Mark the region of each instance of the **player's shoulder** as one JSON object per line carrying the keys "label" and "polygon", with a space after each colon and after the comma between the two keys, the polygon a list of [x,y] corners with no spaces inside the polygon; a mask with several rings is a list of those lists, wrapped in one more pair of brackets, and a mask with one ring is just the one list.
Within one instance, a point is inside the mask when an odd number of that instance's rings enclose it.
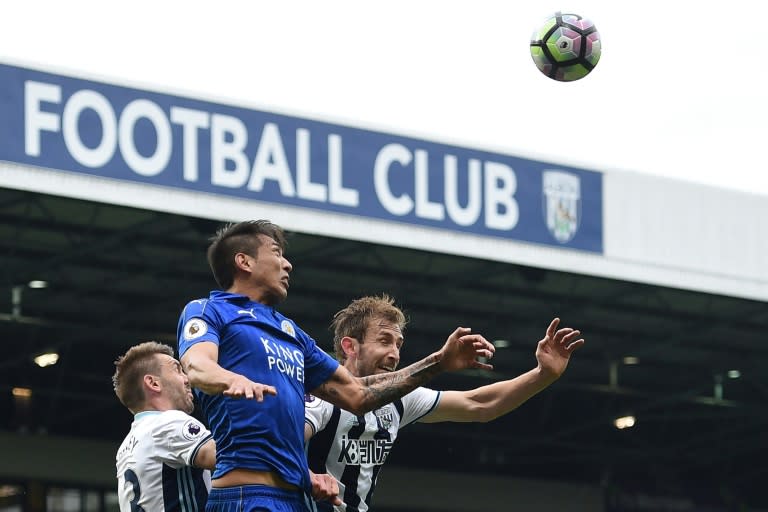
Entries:
{"label": "player's shoulder", "polygon": [[329,406],[330,404],[322,399],[312,394],[308,393],[304,395],[305,409],[319,409],[325,406]]}
{"label": "player's shoulder", "polygon": [[441,392],[427,387],[419,387],[405,395],[400,399],[399,404],[395,403],[401,414],[407,418],[424,416],[423,415],[432,411],[438,404],[440,400]]}
{"label": "player's shoulder", "polygon": [[199,299],[190,300],[185,306],[182,313],[186,316],[198,315],[204,312],[211,304],[211,300],[207,298],[197,298]]}
{"label": "player's shoulder", "polygon": [[155,432],[164,435],[180,436],[191,441],[206,434],[207,429],[201,421],[194,417],[180,410],[169,410],[161,412],[156,418],[155,423]]}
{"label": "player's shoulder", "polygon": [[311,338],[296,322],[279,311],[275,310],[271,310],[268,318],[264,320],[268,323],[272,323],[287,335],[297,340],[304,341]]}
{"label": "player's shoulder", "polygon": [[165,425],[183,423],[188,419],[194,419],[192,416],[180,410],[172,409],[161,411],[149,411],[139,414],[142,416],[136,425],[141,426],[150,426],[154,429],[161,428]]}
{"label": "player's shoulder", "polygon": [[213,300],[202,298],[188,302],[183,311],[179,323],[179,332],[180,339],[186,342],[190,342],[202,338],[210,331],[219,325],[221,316],[217,311],[218,307]]}
{"label": "player's shoulder", "polygon": [[188,419],[195,419],[194,417],[187,413],[181,410],[175,409],[168,409],[170,410],[160,411],[158,415],[159,419],[165,422],[175,422],[182,421]]}
{"label": "player's shoulder", "polygon": [[435,397],[440,394],[440,391],[425,387],[421,386],[416,388],[412,391],[403,396],[401,399],[404,402],[418,401],[427,398],[431,398]]}
{"label": "player's shoulder", "polygon": [[260,316],[266,318],[266,315],[259,315],[258,309],[262,306],[250,302],[247,296],[218,291],[213,291],[208,298],[200,298],[188,302],[184,308],[182,315],[183,319],[200,318],[204,319],[209,322],[215,323],[219,321],[229,321],[237,317],[244,315],[254,318]]}

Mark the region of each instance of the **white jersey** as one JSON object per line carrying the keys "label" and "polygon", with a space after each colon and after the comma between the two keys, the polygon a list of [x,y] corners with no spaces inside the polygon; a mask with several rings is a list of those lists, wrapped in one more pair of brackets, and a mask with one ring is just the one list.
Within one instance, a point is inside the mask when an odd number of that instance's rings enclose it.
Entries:
{"label": "white jersey", "polygon": [[116,455],[119,505],[121,512],[133,512],[204,511],[210,487],[210,471],[192,467],[192,463],[201,447],[211,439],[211,432],[196,419],[180,410],[147,411],[136,414],[130,431],[122,443]]}
{"label": "white jersey", "polygon": [[[362,416],[358,416],[311,395],[307,395],[305,406],[305,421],[312,428],[313,436],[306,447],[310,469],[316,473],[330,473],[339,483],[340,496],[344,504],[335,508],[340,512],[363,512],[369,509],[378,474],[390,451],[400,428],[417,421],[436,408],[440,398],[440,391],[420,387],[396,401]],[[318,511],[331,511],[334,507],[328,502],[315,503]]]}

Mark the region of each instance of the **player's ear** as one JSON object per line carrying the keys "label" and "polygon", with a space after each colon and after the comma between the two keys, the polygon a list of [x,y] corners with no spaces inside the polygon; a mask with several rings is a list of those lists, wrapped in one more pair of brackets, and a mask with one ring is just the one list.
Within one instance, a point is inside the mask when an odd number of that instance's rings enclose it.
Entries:
{"label": "player's ear", "polygon": [[341,346],[343,350],[346,357],[348,358],[356,353],[358,343],[356,339],[348,336],[346,336],[341,339]]}
{"label": "player's ear", "polygon": [[159,392],[161,388],[160,379],[156,376],[149,374],[144,376],[143,382],[146,388],[155,391]]}
{"label": "player's ear", "polygon": [[251,266],[250,256],[241,252],[239,252],[234,255],[234,263],[236,268],[240,270],[246,271],[250,271],[250,264]]}

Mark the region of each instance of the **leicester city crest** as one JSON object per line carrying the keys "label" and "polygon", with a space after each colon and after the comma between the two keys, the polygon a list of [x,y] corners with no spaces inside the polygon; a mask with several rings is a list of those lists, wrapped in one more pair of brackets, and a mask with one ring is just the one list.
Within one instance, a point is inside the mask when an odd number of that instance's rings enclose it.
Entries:
{"label": "leicester city crest", "polygon": [[542,179],[543,201],[544,213],[548,230],[559,243],[566,243],[572,239],[578,230],[581,210],[580,179],[576,174],[554,170],[544,170]]}
{"label": "leicester city crest", "polygon": [[282,331],[289,335],[293,337],[296,335],[295,330],[292,323],[288,320],[283,320],[281,323],[281,327]]}

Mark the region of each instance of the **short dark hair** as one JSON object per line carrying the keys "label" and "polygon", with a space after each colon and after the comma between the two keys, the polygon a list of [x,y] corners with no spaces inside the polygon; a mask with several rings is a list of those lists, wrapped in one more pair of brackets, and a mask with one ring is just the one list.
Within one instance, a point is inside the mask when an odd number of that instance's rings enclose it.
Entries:
{"label": "short dark hair", "polygon": [[207,257],[210,268],[216,281],[222,290],[227,290],[233,285],[236,268],[234,262],[235,253],[243,253],[255,257],[261,243],[258,236],[262,234],[272,238],[284,251],[287,244],[285,234],[282,228],[267,220],[250,220],[237,223],[230,223],[218,230],[214,236],[210,239],[211,243],[207,251]]}
{"label": "short dark hair", "polygon": [[122,404],[133,412],[137,410],[143,405],[145,398],[142,383],[144,376],[148,374],[157,374],[161,372],[160,362],[155,356],[160,353],[173,357],[174,353],[170,346],[153,341],[148,341],[133,346],[123,355],[117,358],[114,363],[116,370],[112,378],[113,387],[117,396]]}
{"label": "short dark hair", "polygon": [[408,319],[401,309],[396,305],[394,299],[385,293],[379,296],[365,296],[352,301],[349,305],[335,314],[330,326],[334,334],[334,349],[336,357],[342,363],[347,359],[341,344],[342,338],[346,336],[353,338],[362,343],[371,320],[381,318],[398,326],[404,332]]}

